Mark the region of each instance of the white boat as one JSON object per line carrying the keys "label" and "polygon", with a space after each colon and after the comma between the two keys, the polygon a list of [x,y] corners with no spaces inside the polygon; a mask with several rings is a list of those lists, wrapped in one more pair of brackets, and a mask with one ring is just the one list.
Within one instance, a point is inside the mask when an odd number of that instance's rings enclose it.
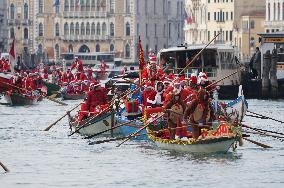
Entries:
{"label": "white boat", "polygon": [[[87,119],[82,121],[79,123],[76,121],[69,120],[70,128],[71,126],[74,131],[78,131],[78,133],[84,136],[91,136],[93,135],[109,129],[111,128],[111,114],[112,113],[108,112],[93,118],[95,117],[91,117]],[[104,132],[106,133],[101,134],[101,136],[109,136],[111,135],[111,131]],[[118,129],[114,129],[113,132],[114,135],[120,134],[120,130]],[[85,126],[82,128],[80,127]]]}
{"label": "white boat", "polygon": [[158,141],[154,141],[154,142],[159,148],[167,150],[171,150],[180,152],[193,153],[226,153],[231,147],[237,139],[236,137],[219,137],[221,138],[216,138],[203,140],[199,140],[193,143],[183,142],[182,141],[175,143],[165,143]]}

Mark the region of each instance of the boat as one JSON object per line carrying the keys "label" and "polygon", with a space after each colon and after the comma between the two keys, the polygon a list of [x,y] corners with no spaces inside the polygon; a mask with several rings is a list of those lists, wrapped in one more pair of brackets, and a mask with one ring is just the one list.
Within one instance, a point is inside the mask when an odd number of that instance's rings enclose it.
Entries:
{"label": "boat", "polygon": [[[190,77],[193,72],[197,75],[201,72],[206,72],[209,80],[213,82],[233,73],[237,71],[239,68],[238,64],[235,61],[235,50],[233,46],[222,44],[213,44],[205,48],[198,59],[194,61],[184,73],[186,78]],[[177,74],[186,66],[189,61],[205,47],[205,45],[199,45],[191,45],[189,46],[183,45],[160,50],[157,55],[160,64],[164,66],[165,72],[170,73]],[[219,86],[219,98],[228,100],[237,98],[238,88],[241,82],[240,70],[240,74],[235,74],[231,76],[227,79],[223,80],[216,85]]]}
{"label": "boat", "polygon": [[8,85],[10,85],[10,81],[13,76],[11,74],[7,73],[0,73],[0,93],[6,92],[7,91],[11,89],[12,88]]}
{"label": "boat", "polygon": [[[93,135],[109,129],[111,128],[111,112],[106,112],[94,118],[94,116],[88,118],[80,122],[76,121],[76,118],[70,118],[69,116],[69,124],[71,129],[78,132],[80,134],[84,136],[91,136]],[[118,129],[114,129],[113,131],[113,135],[117,135],[120,134],[120,130]],[[111,135],[111,131],[104,132],[106,133],[101,134],[101,136],[109,136]],[[80,127],[85,126],[82,128]]]}
{"label": "boat", "polygon": [[30,96],[18,93],[12,92],[6,92],[6,95],[5,93],[4,98],[7,102],[8,103],[13,106],[29,105],[33,105],[34,104],[39,100],[40,96],[41,95],[38,95]]}
{"label": "boat", "polygon": [[77,100],[84,99],[88,96],[87,95],[86,93],[79,94],[75,94],[61,93],[61,96],[63,100]]}
{"label": "boat", "polygon": [[[159,148],[167,150],[179,152],[194,153],[202,154],[215,153],[226,153],[232,146],[236,146],[233,144],[237,142],[241,139],[240,130],[239,132],[231,128],[232,125],[228,124],[224,122],[220,122],[220,125],[214,130],[206,131],[206,134],[202,133],[198,139],[189,138],[176,140],[177,139],[171,139],[161,136],[158,131],[152,130],[150,125],[147,129],[146,128],[149,140],[154,142],[155,145]],[[155,128],[155,125],[151,126]]]}
{"label": "boat", "polygon": [[59,92],[60,88],[60,86],[56,84],[51,83],[46,81],[42,81],[42,84],[47,87],[47,96],[51,96],[51,95]]}

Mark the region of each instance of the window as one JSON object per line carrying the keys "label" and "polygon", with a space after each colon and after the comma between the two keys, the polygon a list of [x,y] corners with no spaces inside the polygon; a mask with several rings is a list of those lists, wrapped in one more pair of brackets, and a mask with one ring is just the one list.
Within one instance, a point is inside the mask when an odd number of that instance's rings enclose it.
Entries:
{"label": "window", "polygon": [[107,34],[106,23],[103,23],[102,26],[102,35],[105,36]]}
{"label": "window", "polygon": [[97,23],[97,30],[96,34],[99,35],[101,34],[100,23]]}
{"label": "window", "polygon": [[70,0],[70,11],[74,11],[75,10],[75,6],[74,1],[76,0]]}
{"label": "window", "polygon": [[90,0],[86,0],[86,11],[90,11],[91,9]]}
{"label": "window", "polygon": [[137,23],[137,36],[140,36],[140,34],[139,31],[140,33],[139,23]]}
{"label": "window", "polygon": [[147,16],[148,12],[148,0],[145,0],[145,13]]}
{"label": "window", "polygon": [[64,35],[69,35],[69,28],[68,23],[65,23],[64,26]]}
{"label": "window", "polygon": [[24,31],[24,39],[28,39],[29,38],[28,33],[28,28],[25,28]]}
{"label": "window", "polygon": [[91,10],[94,11],[95,11],[96,4],[95,0],[92,0],[91,3]]}
{"label": "window", "polygon": [[125,58],[130,58],[130,48],[129,44],[126,44],[125,49]]}
{"label": "window", "polygon": [[59,58],[59,53],[60,55],[59,49],[59,45],[57,43],[55,46],[55,59],[58,60]]}
{"label": "window", "polygon": [[91,23],[87,22],[86,27],[86,35],[90,35],[90,24]]}
{"label": "window", "polygon": [[84,23],[81,23],[81,35],[85,35],[85,28]]}
{"label": "window", "polygon": [[43,13],[43,0],[39,0],[39,13]]}
{"label": "window", "polygon": [[55,8],[55,13],[58,14],[59,14],[60,10],[60,5],[56,5]]}
{"label": "window", "polygon": [[230,19],[228,17],[228,12],[226,12],[226,20]]}
{"label": "window", "polygon": [[10,19],[15,19],[15,8],[14,4],[11,4],[10,7]]}
{"label": "window", "polygon": [[77,21],[75,28],[75,34],[78,35],[79,35],[80,27],[78,22]]}
{"label": "window", "polygon": [[28,19],[28,6],[26,2],[24,5],[24,19]]}
{"label": "window", "polygon": [[171,23],[169,23],[168,34],[169,38],[171,38]]}
{"label": "window", "polygon": [[100,52],[100,45],[98,43],[96,46],[96,52]]}
{"label": "window", "polygon": [[226,41],[228,41],[228,31],[226,31]]}
{"label": "window", "polygon": [[166,37],[166,24],[164,24],[163,31],[163,36]]}
{"label": "window", "polygon": [[80,3],[81,11],[85,11],[86,10],[85,1],[82,1],[80,0]]}
{"label": "window", "polygon": [[13,38],[11,39],[15,38],[14,28],[10,28],[10,38]]}
{"label": "window", "polygon": [[207,35],[209,41],[210,39],[210,31],[208,31],[208,37]]}
{"label": "window", "polygon": [[168,1],[168,14],[171,15],[171,3],[172,2]]}
{"label": "window", "polygon": [[130,25],[128,21],[125,26],[125,34],[126,36],[130,36]]}
{"label": "window", "polygon": [[273,12],[274,13],[273,16],[273,20],[276,20],[276,3],[274,3]]}
{"label": "window", "polygon": [[110,0],[110,13],[114,13],[115,11],[115,1],[114,0]]}
{"label": "window", "polygon": [[73,52],[73,47],[71,43],[68,47],[68,52]]}
{"label": "window", "polygon": [[216,21],[217,20],[216,13],[215,11],[214,13],[214,21]]}
{"label": "window", "polygon": [[146,22],[146,37],[148,37],[148,24]]}
{"label": "window", "polygon": [[110,26],[110,36],[114,36],[114,25],[111,21]]}
{"label": "window", "polygon": [[230,31],[230,41],[232,41],[233,37],[233,31]]}
{"label": "window", "polygon": [[155,22],[154,27],[154,32],[156,38],[157,36],[157,24]]}
{"label": "window", "polygon": [[64,11],[69,11],[69,0],[65,0],[64,5]]}
{"label": "window", "polygon": [[114,45],[112,44],[110,44],[110,52],[114,52]]}
{"label": "window", "polygon": [[231,20],[233,20],[233,12],[231,12]]}
{"label": "window", "polygon": [[268,3],[268,21],[272,20],[269,18],[271,18],[270,15],[270,3]]}
{"label": "window", "polygon": [[55,28],[55,36],[59,36],[60,32],[59,34],[59,23],[56,23]]}
{"label": "window", "polygon": [[277,12],[277,20],[280,20],[280,3],[278,3]]}
{"label": "window", "polygon": [[255,27],[255,22],[256,21],[252,20],[250,22],[250,29],[254,29]]}
{"label": "window", "polygon": [[125,13],[129,14],[130,12],[130,2],[129,1],[131,0],[125,0]]}
{"label": "window", "polygon": [[156,0],[154,0],[154,14],[156,14]]}
{"label": "window", "polygon": [[284,1],[282,4],[282,20],[284,20]]}
{"label": "window", "polygon": [[163,0],[163,12],[164,16],[166,12],[166,6],[165,8],[166,4],[166,0]]}
{"label": "window", "polygon": [[210,21],[210,12],[208,12],[208,21]]}
{"label": "window", "polygon": [[95,23],[92,23],[91,30],[91,35],[95,35],[95,30],[96,32],[95,27]]}
{"label": "window", "polygon": [[39,36],[43,36],[43,24],[41,22],[39,25]]}
{"label": "window", "polygon": [[74,28],[74,24],[73,21],[70,25],[70,35],[74,35],[75,27]]}

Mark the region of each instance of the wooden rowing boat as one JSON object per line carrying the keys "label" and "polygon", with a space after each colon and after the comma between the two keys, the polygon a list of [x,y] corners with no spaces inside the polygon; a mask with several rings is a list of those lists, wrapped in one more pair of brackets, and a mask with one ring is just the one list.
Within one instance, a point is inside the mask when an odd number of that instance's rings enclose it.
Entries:
{"label": "wooden rowing boat", "polygon": [[[79,133],[80,134],[86,136],[90,136],[106,130],[112,128],[110,127],[111,123],[111,112],[107,112],[95,117],[96,118],[90,117],[80,122],[78,122],[74,119],[76,118],[70,118],[69,116],[69,124],[73,131],[78,131]],[[120,130],[118,129],[114,129],[113,132],[114,135],[116,135],[120,134]],[[109,136],[111,135],[111,131],[104,132],[106,133],[100,134],[103,136]],[[83,128],[82,127],[81,129],[82,125],[86,125]],[[102,123],[106,121],[108,123]]]}
{"label": "wooden rowing boat", "polygon": [[15,93],[13,92],[9,94],[5,94],[4,97],[4,98],[7,102],[8,103],[13,106],[30,105],[31,105],[35,104],[38,100],[40,96],[40,95],[29,96],[18,93]]}

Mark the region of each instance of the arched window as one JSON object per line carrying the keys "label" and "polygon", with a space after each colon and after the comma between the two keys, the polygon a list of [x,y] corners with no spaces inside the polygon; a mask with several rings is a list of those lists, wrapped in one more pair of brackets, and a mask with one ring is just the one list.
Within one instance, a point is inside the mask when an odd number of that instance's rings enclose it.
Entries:
{"label": "arched window", "polygon": [[91,30],[91,35],[95,35],[96,30],[95,29],[95,23],[92,23]]}
{"label": "arched window", "polygon": [[130,48],[129,44],[126,44],[125,49],[125,58],[130,58]]}
{"label": "arched window", "polygon": [[114,13],[115,7],[115,1],[114,0],[110,0],[110,13]]}
{"label": "arched window", "polygon": [[41,22],[39,25],[39,36],[43,36],[43,24]]}
{"label": "arched window", "polygon": [[15,7],[13,3],[10,5],[10,19],[15,19]]}
{"label": "arched window", "polygon": [[39,9],[39,13],[43,13],[43,0],[39,0],[39,5],[38,3]]}
{"label": "arched window", "polygon": [[79,24],[77,21],[75,29],[75,34],[78,35],[79,35],[80,31]]}
{"label": "arched window", "polygon": [[96,46],[96,52],[100,52],[100,45],[98,43]]}
{"label": "arched window", "polygon": [[60,35],[59,30],[59,23],[56,23],[55,28],[55,36],[59,36]]}
{"label": "arched window", "polygon": [[73,48],[72,44],[69,44],[68,48],[68,52],[73,52]]}
{"label": "arched window", "polygon": [[94,11],[95,11],[96,4],[95,0],[92,0],[91,5],[91,10]]}
{"label": "arched window", "polygon": [[96,34],[99,35],[100,35],[100,30],[101,32],[100,27],[100,23],[97,23],[97,30]]}
{"label": "arched window", "polygon": [[106,0],[101,0],[100,7],[101,5],[102,11],[106,11]]}
{"label": "arched window", "polygon": [[273,12],[274,13],[273,16],[273,20],[276,20],[276,3],[274,3]]}
{"label": "arched window", "polygon": [[64,35],[69,35],[69,28],[68,23],[65,23],[64,26]]}
{"label": "arched window", "polygon": [[110,52],[114,52],[114,45],[112,44],[110,44]]}
{"label": "arched window", "polygon": [[28,39],[29,38],[28,33],[28,28],[25,28],[24,31],[24,39]]}
{"label": "arched window", "polygon": [[110,36],[114,36],[114,25],[111,21],[110,26]]}
{"label": "arched window", "polygon": [[59,46],[57,43],[55,46],[55,59],[58,60],[59,58],[60,50],[59,52],[60,48],[59,50]]}
{"label": "arched window", "polygon": [[97,7],[96,5],[97,11],[100,11],[100,0],[97,0]]}
{"label": "arched window", "polygon": [[91,9],[90,0],[86,0],[86,11],[90,11]]}
{"label": "arched window", "polygon": [[79,48],[79,51],[77,52],[82,53],[86,53],[90,52],[90,50],[88,46],[84,44]]}
{"label": "arched window", "polygon": [[105,21],[102,25],[102,35],[105,36],[106,34],[106,25]]}
{"label": "arched window", "polygon": [[71,22],[70,27],[70,35],[74,35],[74,31],[75,27],[74,29],[74,24],[75,23]]}
{"label": "arched window", "polygon": [[14,28],[10,28],[10,38],[13,38],[11,39],[15,38]]}
{"label": "arched window", "polygon": [[24,19],[28,19],[28,4],[26,2],[24,5]]}
{"label": "arched window", "polygon": [[85,35],[85,28],[84,23],[81,23],[81,35]]}
{"label": "arched window", "polygon": [[280,3],[278,3],[277,12],[277,20],[280,20]]}
{"label": "arched window", "polygon": [[125,32],[126,36],[130,36],[130,25],[128,21],[125,26]]}
{"label": "arched window", "polygon": [[85,1],[82,1],[80,0],[81,11],[85,11],[86,10]]}
{"label": "arched window", "polygon": [[64,11],[69,11],[69,0],[65,0],[64,5]]}
{"label": "arched window", "polygon": [[86,35],[90,35],[90,24],[91,23],[87,22],[86,27]]}

